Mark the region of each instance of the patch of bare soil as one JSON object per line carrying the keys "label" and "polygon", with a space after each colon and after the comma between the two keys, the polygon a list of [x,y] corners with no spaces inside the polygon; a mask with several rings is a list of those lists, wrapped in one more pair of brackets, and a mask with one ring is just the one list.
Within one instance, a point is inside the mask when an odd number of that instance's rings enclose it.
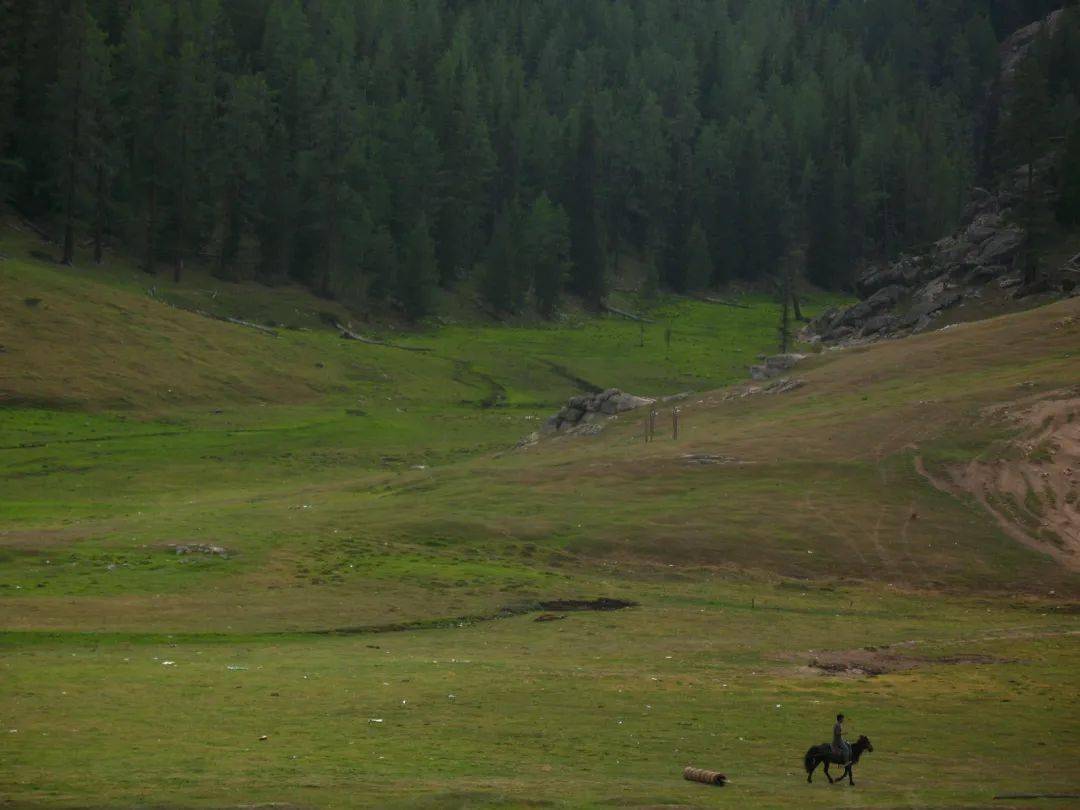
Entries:
{"label": "patch of bare soil", "polygon": [[936,665],[989,664],[1012,663],[1015,659],[1006,659],[980,654],[959,654],[934,658],[892,652],[887,649],[870,647],[858,650],[823,652],[814,654],[807,663],[808,669],[817,673],[855,677],[871,677],[890,673],[909,671],[923,666]]}
{"label": "patch of bare soil", "polygon": [[950,470],[950,480],[943,481],[930,474],[916,457],[916,470],[937,487],[953,494],[969,494],[996,519],[1006,533],[1023,544],[1053,557],[1071,570],[1080,570],[1080,398],[1074,390],[1071,395],[1037,402],[993,409],[985,414],[988,418],[1000,418],[1016,425],[1020,433],[995,460],[975,460],[961,468]]}

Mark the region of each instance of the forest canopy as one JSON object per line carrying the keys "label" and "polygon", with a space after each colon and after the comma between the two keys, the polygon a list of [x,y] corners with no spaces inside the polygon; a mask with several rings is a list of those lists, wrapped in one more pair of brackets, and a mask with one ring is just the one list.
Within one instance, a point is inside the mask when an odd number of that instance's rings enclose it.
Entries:
{"label": "forest canopy", "polygon": [[76,233],[96,248],[109,241],[135,253],[146,271],[181,274],[186,262],[207,262],[224,278],[298,282],[351,302],[392,302],[414,318],[430,313],[436,288],[472,282],[495,310],[554,313],[567,290],[599,307],[613,266],[631,255],[647,268],[648,282],[684,292],[734,280],[758,281],[793,260],[811,281],[826,287],[844,287],[859,261],[938,237],[957,221],[974,178],[990,164],[994,136],[985,105],[1002,37],[1058,5],[1052,2],[799,0],[26,0],[0,0],[0,182],[4,196],[25,215],[67,223],[65,259]]}

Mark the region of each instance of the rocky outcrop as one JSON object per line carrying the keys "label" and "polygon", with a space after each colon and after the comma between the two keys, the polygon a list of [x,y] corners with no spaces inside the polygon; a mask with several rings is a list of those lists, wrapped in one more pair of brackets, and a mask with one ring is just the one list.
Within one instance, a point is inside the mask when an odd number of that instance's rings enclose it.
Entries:
{"label": "rocky outcrop", "polygon": [[[1022,166],[1002,178],[993,190],[976,186],[970,193],[970,200],[957,230],[926,248],[865,269],[854,284],[861,301],[847,309],[826,311],[800,333],[801,340],[833,343],[868,340],[920,332],[946,319],[944,313],[963,307],[968,299],[978,300],[983,308],[995,297],[1006,299],[1049,293],[1073,294],[1080,285],[1080,264],[1044,268],[1040,278],[1025,283],[1021,266],[1027,238],[1020,207],[1029,193],[1029,179],[1037,202],[1048,205],[1055,199],[1057,154],[1051,152],[1029,166]],[[1001,44],[1002,75],[998,86],[1001,108],[1007,110],[1015,72],[1043,26],[1054,27],[1060,18],[1060,11],[1021,30]]]}
{"label": "rocky outcrop", "polygon": [[615,388],[611,388],[599,393],[580,395],[570,398],[565,406],[555,415],[549,418],[543,428],[543,433],[567,432],[572,431],[594,433],[599,430],[584,430],[585,426],[594,425],[606,419],[631,410],[656,403],[655,399],[632,395]]}

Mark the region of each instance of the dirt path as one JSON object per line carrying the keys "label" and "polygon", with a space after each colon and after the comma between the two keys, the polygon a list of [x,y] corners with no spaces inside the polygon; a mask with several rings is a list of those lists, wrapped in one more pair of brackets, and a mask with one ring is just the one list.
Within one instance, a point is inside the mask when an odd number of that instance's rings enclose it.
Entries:
{"label": "dirt path", "polygon": [[970,495],[995,519],[1006,533],[1022,544],[1053,557],[1069,569],[1080,571],[1080,396],[1066,396],[1012,409],[1000,407],[985,415],[1006,418],[1020,429],[1020,436],[1011,442],[991,460],[975,460],[960,468],[950,470],[947,481],[929,472],[920,456],[915,457],[915,470],[938,489],[955,496]]}
{"label": "dirt path", "polygon": [[[785,656],[788,661],[807,662],[798,668],[802,674],[865,677],[907,671],[926,666],[1011,663],[1016,660],[983,653],[962,652],[964,646],[1015,640],[1027,640],[1053,638],[1070,638],[1080,635],[1080,630],[1036,630],[1025,628],[1012,628],[973,637],[948,640],[930,639],[918,639],[848,650],[810,650]],[[961,650],[955,653],[930,655],[919,654],[918,649],[925,646]]]}

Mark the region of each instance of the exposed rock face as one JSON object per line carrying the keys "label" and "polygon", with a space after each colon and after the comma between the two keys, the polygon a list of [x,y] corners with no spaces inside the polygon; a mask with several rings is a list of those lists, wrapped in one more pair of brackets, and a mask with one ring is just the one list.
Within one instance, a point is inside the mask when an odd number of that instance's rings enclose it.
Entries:
{"label": "exposed rock face", "polygon": [[1058,9],[1043,20],[1034,22],[1014,32],[1000,45],[999,54],[1001,69],[1001,82],[1002,104],[1007,107],[1012,96],[1017,70],[1045,25],[1052,34],[1060,22],[1064,10]]}
{"label": "exposed rock face", "polygon": [[[933,326],[945,312],[964,305],[965,299],[1016,298],[1045,293],[1073,294],[1080,285],[1080,256],[1059,268],[1045,268],[1041,278],[1025,283],[1020,265],[1027,239],[1019,208],[1028,193],[1029,166],[1023,166],[1006,175],[995,189],[975,187],[957,230],[923,250],[888,263],[867,268],[856,281],[856,290],[862,301],[844,310],[826,310],[799,335],[803,340],[834,342],[874,339],[919,332]],[[1016,32],[1001,45],[1002,72],[999,85],[1000,105],[1007,115],[1015,73],[1043,26],[1055,27],[1060,19],[1061,11]],[[1051,203],[1055,194],[1056,153],[1049,153],[1033,163],[1030,169],[1034,197],[1043,204]]]}
{"label": "exposed rock face", "polygon": [[596,394],[580,395],[570,398],[564,408],[557,414],[548,419],[543,428],[545,433],[574,431],[578,433],[593,434],[599,432],[598,422],[624,412],[655,403],[655,399],[641,397],[623,392],[619,389],[613,388]]}

